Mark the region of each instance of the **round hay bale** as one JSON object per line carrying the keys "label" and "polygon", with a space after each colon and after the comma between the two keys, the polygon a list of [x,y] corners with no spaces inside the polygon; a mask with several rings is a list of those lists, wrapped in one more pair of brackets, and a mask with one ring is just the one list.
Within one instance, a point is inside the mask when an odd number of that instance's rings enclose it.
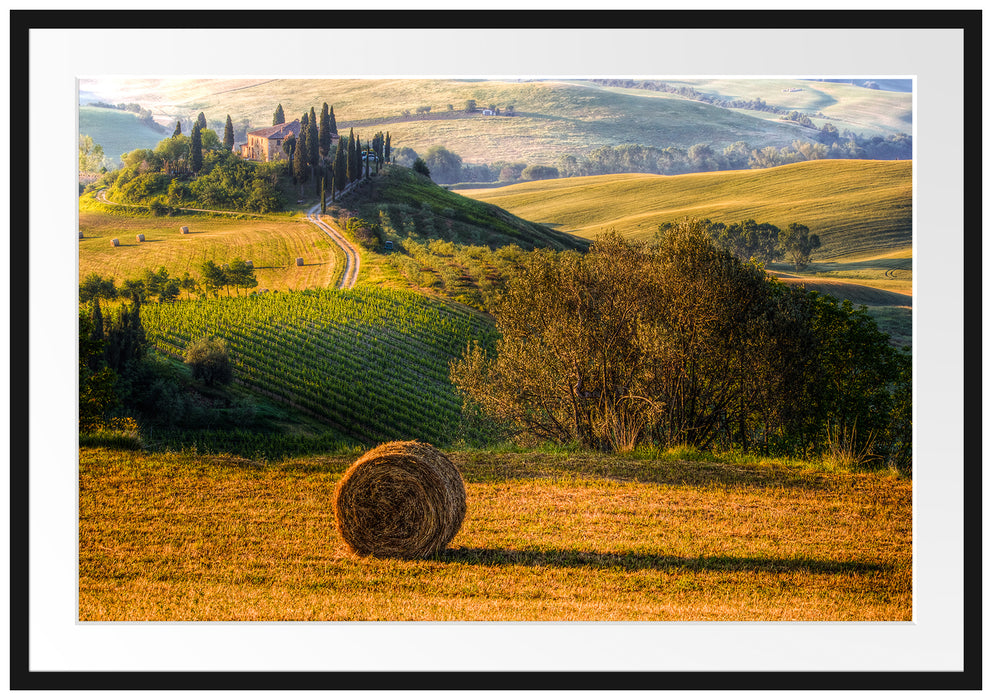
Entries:
{"label": "round hay bale", "polygon": [[245,263],[247,268],[252,269],[253,269],[253,261],[251,260],[246,260]]}
{"label": "round hay bale", "polygon": [[79,239],[83,239],[84,237],[84,235],[82,231],[79,231]]}
{"label": "round hay bale", "polygon": [[145,240],[145,235],[143,234],[137,234],[136,239],[139,242],[144,242]]}
{"label": "round hay bale", "polygon": [[181,234],[186,235],[184,234],[189,234],[189,230],[188,226],[181,226],[180,229]]}
{"label": "round hay bale", "polygon": [[304,261],[302,257],[298,257],[297,259],[296,257],[296,265],[298,266],[302,266],[304,265]]}
{"label": "round hay bale", "polygon": [[110,241],[112,247],[118,247],[119,245],[119,239],[115,238]]}
{"label": "round hay bale", "polygon": [[466,492],[459,470],[444,454],[431,445],[415,441],[399,441],[384,444],[367,452],[352,464],[343,476],[334,492],[334,511],[338,531],[350,552],[362,556],[406,558],[428,557],[444,550],[458,532],[466,514]]}

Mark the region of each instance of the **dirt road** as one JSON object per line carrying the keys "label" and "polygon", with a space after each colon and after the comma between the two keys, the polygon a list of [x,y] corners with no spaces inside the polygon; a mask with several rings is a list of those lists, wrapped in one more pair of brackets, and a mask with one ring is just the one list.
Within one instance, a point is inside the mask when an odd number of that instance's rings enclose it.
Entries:
{"label": "dirt road", "polygon": [[354,287],[358,277],[360,266],[360,255],[358,249],[332,224],[322,219],[318,213],[321,205],[317,204],[308,211],[308,219],[329,237],[333,243],[343,250],[345,257],[345,268],[337,285],[338,289],[350,289]]}

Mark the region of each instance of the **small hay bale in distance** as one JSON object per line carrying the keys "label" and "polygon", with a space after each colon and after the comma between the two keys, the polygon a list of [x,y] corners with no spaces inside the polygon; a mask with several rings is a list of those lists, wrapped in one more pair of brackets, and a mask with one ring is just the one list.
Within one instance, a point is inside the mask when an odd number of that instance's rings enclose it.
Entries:
{"label": "small hay bale in distance", "polygon": [[82,231],[79,231],[78,239],[83,239],[84,237],[84,235]]}
{"label": "small hay bale in distance", "polygon": [[334,495],[334,512],[338,531],[349,551],[356,555],[407,559],[429,557],[443,551],[460,529],[466,513],[466,491],[460,472],[447,456],[430,444],[414,441],[398,441],[383,444],[367,452],[352,464],[337,485]]}
{"label": "small hay bale in distance", "polygon": [[145,240],[145,235],[143,234],[137,234],[135,239],[139,242],[144,242]]}
{"label": "small hay bale in distance", "polygon": [[304,261],[302,257],[298,257],[297,259],[296,257],[296,265],[298,266],[302,266],[304,265]]}
{"label": "small hay bale in distance", "polygon": [[184,235],[189,234],[189,230],[188,226],[181,226],[180,229],[180,233]]}
{"label": "small hay bale in distance", "polygon": [[116,247],[120,246],[119,239],[115,238],[110,241],[112,247]]}

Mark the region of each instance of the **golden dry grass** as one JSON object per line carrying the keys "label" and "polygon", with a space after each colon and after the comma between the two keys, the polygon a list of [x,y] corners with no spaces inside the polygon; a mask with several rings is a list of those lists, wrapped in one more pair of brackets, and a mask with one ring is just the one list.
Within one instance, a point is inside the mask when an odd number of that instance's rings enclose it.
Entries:
{"label": "golden dry grass", "polygon": [[[219,264],[237,259],[252,260],[260,289],[282,290],[332,286],[344,262],[340,250],[321,232],[301,215],[272,215],[240,219],[236,218],[201,216],[154,217],[115,214],[84,203],[80,210],[79,227],[85,236],[79,242],[79,272],[81,280],[91,273],[112,277],[119,284],[125,279],[139,276],[143,270],[165,267],[171,277],[181,277],[187,270],[194,278],[201,279],[199,265],[209,259]],[[121,246],[115,248],[110,245],[111,238],[119,238]],[[190,234],[180,234],[181,225],[188,225]],[[305,265],[296,266],[296,257],[303,257]],[[145,234],[145,242],[137,243],[137,234]]]}
{"label": "golden dry grass", "polygon": [[912,245],[912,163],[908,161],[853,161],[820,160],[765,169],[679,175],[627,174],[536,181],[498,188],[459,190],[459,194],[497,205],[524,219],[557,227],[562,230],[591,239],[611,228],[633,239],[651,240],[659,224],[687,217],[730,223],[751,219],[785,228],[791,222],[803,223],[822,240],[822,247],[814,257],[818,261],[842,260],[851,257],[884,256]]}
{"label": "golden dry grass", "polygon": [[229,458],[145,454],[83,448],[80,467],[80,620],[911,620],[912,482],[889,475],[828,473],[781,465],[728,465],[581,455],[453,453],[467,484],[468,512],[461,530],[446,553],[428,560],[360,559],[349,555],[336,535],[330,496],[351,458],[330,457],[261,464]]}

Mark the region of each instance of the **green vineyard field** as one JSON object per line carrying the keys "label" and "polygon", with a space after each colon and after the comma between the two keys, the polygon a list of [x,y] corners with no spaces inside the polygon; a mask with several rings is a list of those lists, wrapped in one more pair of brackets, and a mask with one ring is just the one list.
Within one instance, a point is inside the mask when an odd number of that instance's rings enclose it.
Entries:
{"label": "green vineyard field", "polygon": [[[190,343],[204,336],[222,337],[229,347],[236,382],[268,399],[310,415],[327,428],[321,440],[364,446],[395,439],[418,439],[441,445],[450,444],[460,432],[461,402],[449,380],[449,364],[471,341],[492,342],[494,332],[490,323],[468,310],[410,292],[366,288],[346,291],[324,289],[142,306],[142,320],[150,340],[160,352],[181,357]],[[244,434],[240,441],[256,439]]]}

